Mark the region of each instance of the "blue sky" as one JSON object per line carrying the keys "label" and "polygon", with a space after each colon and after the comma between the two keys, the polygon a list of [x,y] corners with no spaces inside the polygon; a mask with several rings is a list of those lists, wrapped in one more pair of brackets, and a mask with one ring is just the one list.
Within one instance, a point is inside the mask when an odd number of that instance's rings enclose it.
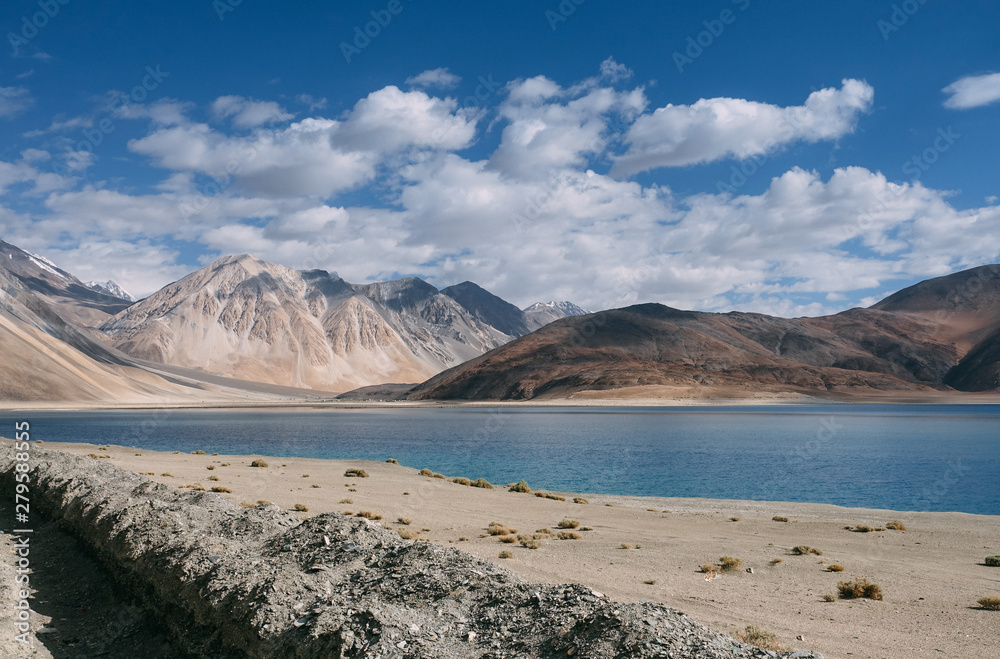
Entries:
{"label": "blue sky", "polygon": [[994,2],[763,2],[759,0],[611,3],[596,0],[484,3],[402,0],[348,3],[217,0],[128,3],[10,0],[0,10],[4,39],[0,61],[0,237],[49,258],[84,279],[113,279],[142,296],[225,254],[247,252],[295,268],[324,267],[355,283],[416,274],[441,287],[469,279],[524,307],[537,300],[568,299],[593,309],[650,301],[706,310],[744,309],[787,315],[824,313],[861,305],[917,280],[1000,259],[1000,183],[996,176],[1000,137],[1000,5]]}

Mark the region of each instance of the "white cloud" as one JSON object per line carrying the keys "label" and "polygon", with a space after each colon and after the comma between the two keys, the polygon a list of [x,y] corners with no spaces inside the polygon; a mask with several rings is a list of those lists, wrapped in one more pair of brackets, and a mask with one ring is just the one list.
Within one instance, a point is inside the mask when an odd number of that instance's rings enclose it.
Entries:
{"label": "white cloud", "polygon": [[452,73],[446,68],[436,68],[434,69],[426,70],[415,76],[408,77],[404,83],[410,86],[425,88],[433,88],[450,89],[456,87],[462,78]]}
{"label": "white cloud", "polygon": [[72,184],[71,180],[53,173],[43,171],[36,168],[33,163],[43,161],[48,154],[43,151],[35,149],[29,149],[22,152],[22,159],[15,162],[0,161],[0,196],[5,195],[11,186],[27,183],[31,185],[20,194],[33,195],[43,195],[55,190],[67,188]]}
{"label": "white cloud", "polygon": [[129,120],[150,119],[156,126],[170,126],[184,124],[188,122],[187,114],[195,108],[195,104],[165,97],[149,104],[129,104],[119,105],[112,111],[115,117]]}
{"label": "white cloud", "polygon": [[220,96],[212,105],[212,109],[217,118],[230,118],[235,126],[242,128],[253,128],[268,123],[283,123],[293,118],[292,114],[286,112],[278,103],[271,101],[259,101],[239,96]]}
{"label": "white cloud", "polygon": [[984,106],[1000,101],[1000,73],[972,76],[964,76],[946,87],[942,91],[950,96],[944,103],[945,107],[953,109],[966,109]]}
{"label": "white cloud", "polygon": [[874,92],[871,86],[861,80],[844,79],[841,89],[827,88],[810,94],[803,106],[784,107],[734,98],[701,99],[692,105],[669,105],[637,118],[624,139],[630,145],[627,152],[616,160],[612,173],[618,176],[627,176],[652,169],[705,163],[727,158],[744,158],[765,153],[797,141],[813,142],[836,139],[853,131],[859,114],[871,108]]}
{"label": "white cloud", "polygon": [[300,94],[295,98],[298,102],[308,106],[308,111],[313,112],[319,109],[322,109],[326,107],[328,102],[325,97],[316,98],[309,94]]}
{"label": "white cloud", "polygon": [[647,101],[641,89],[621,93],[607,87],[584,86],[565,91],[546,78],[537,77],[508,84],[509,96],[500,106],[499,115],[508,122],[502,132],[501,144],[491,157],[490,167],[510,176],[530,178],[544,177],[563,168],[584,166],[588,158],[603,153],[607,144],[606,131],[610,116],[625,117],[629,120],[645,108]]}
{"label": "white cloud", "polygon": [[191,267],[177,264],[179,254],[176,250],[144,240],[133,242],[118,240],[95,240],[89,239],[71,248],[44,250],[45,256],[82,281],[101,281],[114,280],[137,299],[150,295],[166,285],[189,274]]}
{"label": "white cloud", "polygon": [[633,71],[625,65],[618,63],[613,57],[609,57],[601,63],[600,68],[601,77],[613,83],[629,79],[633,76]]}
{"label": "white cloud", "polygon": [[29,90],[23,87],[0,87],[0,119],[7,119],[15,117],[28,109],[34,103],[34,99]]}

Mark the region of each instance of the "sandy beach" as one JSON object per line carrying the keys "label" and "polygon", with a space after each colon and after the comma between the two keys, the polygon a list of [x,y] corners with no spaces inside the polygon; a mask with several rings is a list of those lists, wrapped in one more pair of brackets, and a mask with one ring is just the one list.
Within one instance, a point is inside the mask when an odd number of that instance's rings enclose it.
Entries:
{"label": "sandy beach", "polygon": [[[1000,517],[956,513],[912,513],[846,508],[820,504],[627,497],[587,494],[553,493],[566,501],[510,492],[499,483],[492,491],[420,475],[417,468],[389,463],[159,452],[113,446],[49,443],[46,448],[93,456],[171,486],[217,487],[232,501],[249,505],[266,499],[306,517],[326,512],[379,514],[381,525],[430,542],[453,546],[494,561],[536,582],[579,582],[624,603],[650,599],[679,609],[721,632],[733,633],[751,624],[776,634],[782,643],[797,650],[816,650],[829,657],[913,658],[920,657],[992,657],[1000,638],[1000,614],[977,607],[979,597],[1000,594],[1000,569],[985,567],[984,556],[1000,553]],[[825,601],[823,596],[836,594],[838,581],[866,577],[883,588],[883,602],[864,599]],[[489,522],[500,522],[521,534],[541,534],[541,547],[533,550],[487,534]],[[707,581],[700,565],[718,563],[721,556],[739,557],[743,566]],[[577,522],[579,539],[560,540],[540,530],[558,532],[562,520]],[[885,530],[862,533],[844,529],[861,525],[882,528],[892,520],[903,521],[906,531]],[[792,547],[816,547],[822,554],[797,555]],[[344,477],[347,469],[364,469],[369,477]],[[451,477],[477,478],[477,474],[447,474]],[[267,467],[250,466],[255,459],[265,460]],[[499,559],[501,551],[512,552],[513,558]],[[842,573],[829,570],[833,564],[844,566]],[[586,497],[587,503],[573,503],[576,496]]]}

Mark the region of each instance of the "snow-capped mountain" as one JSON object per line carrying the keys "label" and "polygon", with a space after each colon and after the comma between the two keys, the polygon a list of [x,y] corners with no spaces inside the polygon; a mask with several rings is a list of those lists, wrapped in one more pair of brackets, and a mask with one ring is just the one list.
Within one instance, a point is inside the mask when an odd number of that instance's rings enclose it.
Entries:
{"label": "snow-capped mountain", "polygon": [[112,280],[103,282],[91,281],[84,284],[89,288],[98,292],[131,302],[136,300],[116,282]]}
{"label": "snow-capped mountain", "polygon": [[523,313],[532,325],[532,329],[536,329],[561,318],[588,314],[593,312],[584,309],[568,301],[551,301],[547,302],[538,302],[524,309]]}

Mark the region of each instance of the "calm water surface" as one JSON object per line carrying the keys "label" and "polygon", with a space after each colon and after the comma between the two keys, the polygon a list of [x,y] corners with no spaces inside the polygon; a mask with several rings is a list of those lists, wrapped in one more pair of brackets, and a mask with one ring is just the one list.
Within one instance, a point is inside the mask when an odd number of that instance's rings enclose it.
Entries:
{"label": "calm water surface", "polygon": [[797,405],[757,407],[385,409],[291,412],[217,411],[0,413],[0,435],[13,437],[15,420],[30,419],[35,439],[119,444],[149,449],[341,459],[396,459],[409,466],[503,483],[523,479],[536,488],[592,493],[819,502],[862,507],[1000,514],[1000,406]]}

